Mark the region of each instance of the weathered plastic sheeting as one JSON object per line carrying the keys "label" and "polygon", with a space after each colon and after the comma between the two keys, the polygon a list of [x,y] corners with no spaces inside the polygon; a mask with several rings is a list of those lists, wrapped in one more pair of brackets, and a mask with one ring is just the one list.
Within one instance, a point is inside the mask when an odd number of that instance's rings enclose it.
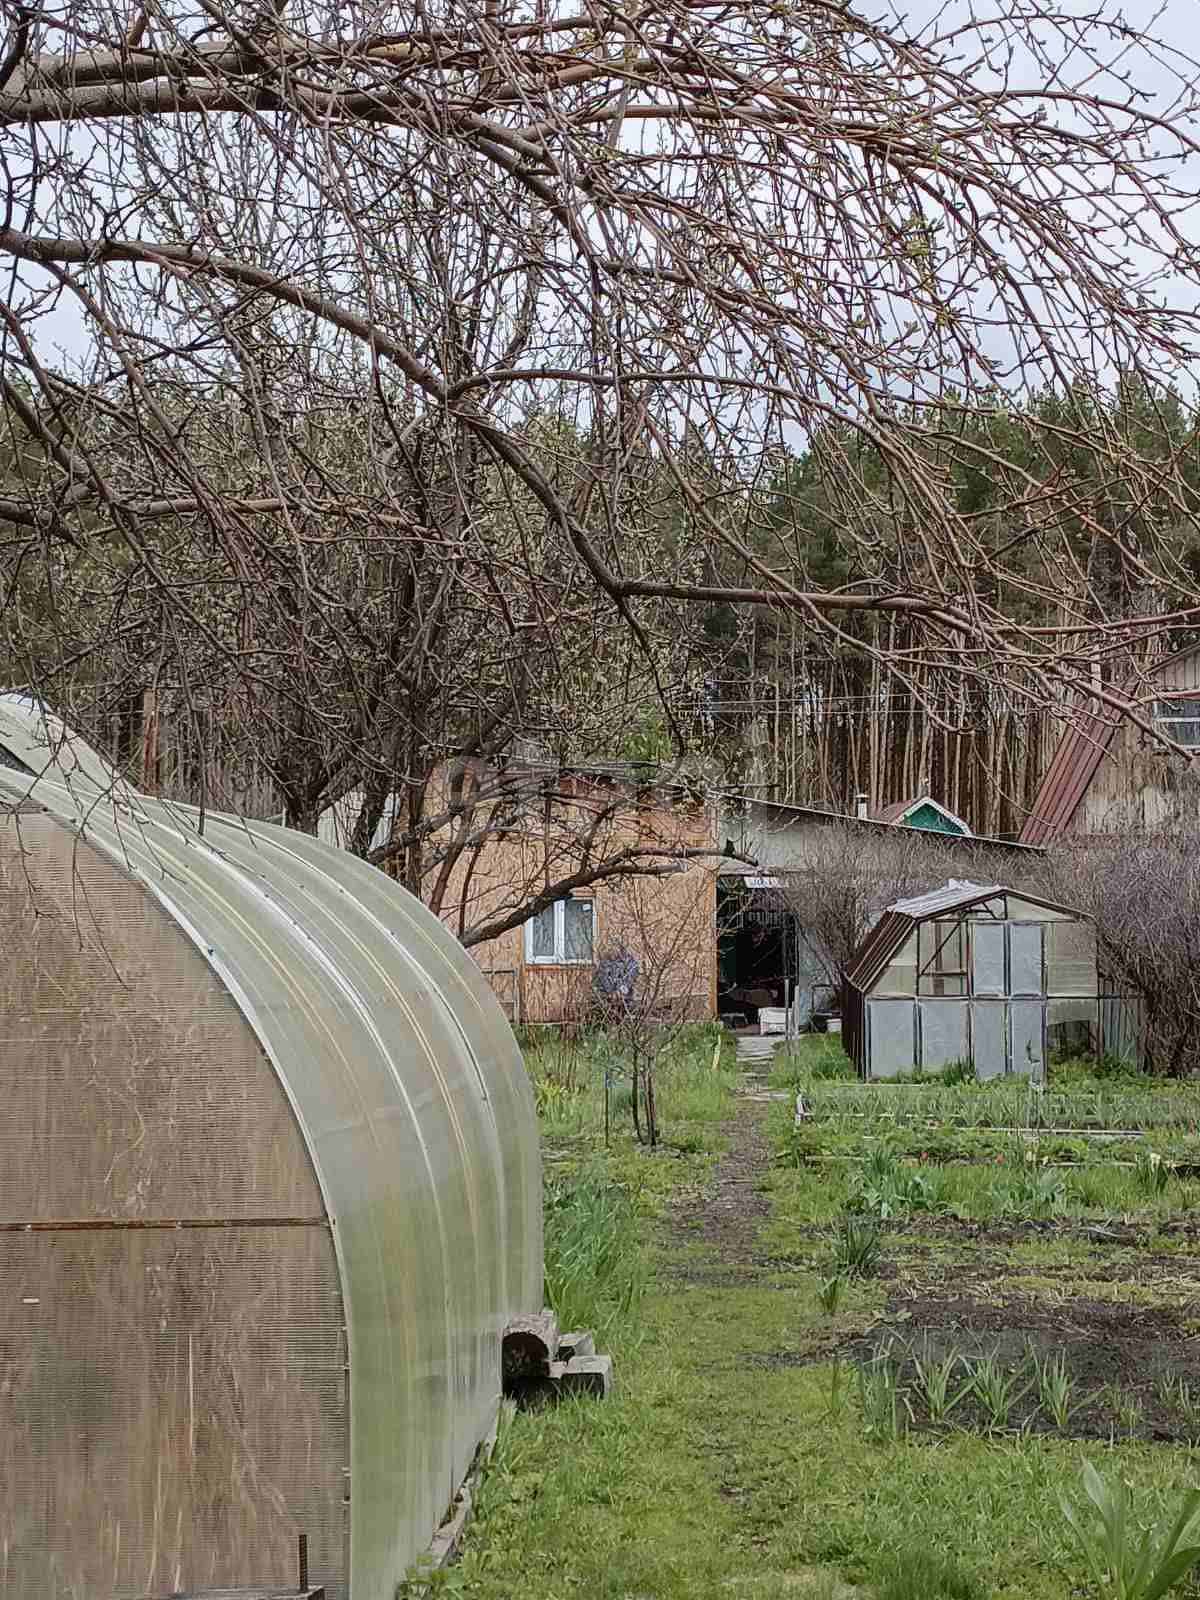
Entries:
{"label": "weathered plastic sheeting", "polygon": [[1098,967],[1095,935],[1090,923],[1061,921],[1045,924],[1046,991],[1049,996],[1094,996],[1098,991]]}
{"label": "weathered plastic sheeting", "polygon": [[1040,1078],[1044,1075],[1046,1007],[1044,1003],[1036,1000],[1014,1000],[1010,1004],[1010,1046],[1009,1069],[1012,1074]]}
{"label": "weathered plastic sheeting", "polygon": [[531,1089],[510,1030],[476,965],[438,920],[376,870],[317,840],[276,827],[207,816],[200,836],[198,812],[138,795],[102,800],[96,792],[107,774],[83,760],[72,765],[72,787],[0,770],[0,794],[31,797],[143,885],[200,950],[232,994],[279,1076],[308,1146],[333,1229],[349,1336],[351,1581],[353,1600],[391,1600],[397,1580],[426,1545],[499,1405],[499,1340],[506,1320],[541,1303],[540,1169]]}
{"label": "weathered plastic sheeting", "polygon": [[982,1080],[1004,1075],[1008,1069],[1008,1041],[1007,1037],[1008,1005],[1002,1000],[986,1000],[973,1003],[971,1007],[972,1029],[972,1053],[977,1077]]}
{"label": "weathered plastic sheeting", "polygon": [[1005,930],[1002,924],[979,923],[971,927],[971,960],[973,993],[978,996],[1003,996],[1006,992],[1006,943]]}
{"label": "weathered plastic sheeting", "polygon": [[1136,999],[1118,995],[1103,996],[1099,1004],[1100,1048],[1102,1053],[1111,1055],[1137,1065],[1141,1065],[1141,1025],[1140,1006]]}
{"label": "weathered plastic sheeting", "polygon": [[968,1008],[958,999],[943,1000],[922,1000],[919,1004],[920,1036],[920,1065],[923,1070],[935,1070],[954,1062],[970,1059],[970,1047],[968,1032]]}
{"label": "weathered plastic sheeting", "polygon": [[1012,922],[1008,924],[1009,948],[1009,993],[1028,997],[1044,995],[1045,991],[1045,977],[1043,967],[1043,930],[1040,924]]}
{"label": "weathered plastic sheeting", "polygon": [[886,1078],[913,1071],[915,1056],[915,1003],[910,1000],[870,1000],[867,1006],[867,1024],[872,1077]]}

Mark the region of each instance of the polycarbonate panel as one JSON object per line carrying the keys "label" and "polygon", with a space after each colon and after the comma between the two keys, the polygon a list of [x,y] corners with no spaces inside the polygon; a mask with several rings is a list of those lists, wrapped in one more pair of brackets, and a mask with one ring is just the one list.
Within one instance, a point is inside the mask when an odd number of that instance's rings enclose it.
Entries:
{"label": "polycarbonate panel", "polygon": [[30,696],[7,693],[0,695],[0,743],[33,774],[50,773],[82,803],[92,800],[97,792],[104,793],[114,786],[124,787],[114,769],[85,740],[68,728],[53,712],[43,708]]}
{"label": "polycarbonate panel", "polygon": [[1096,932],[1090,923],[1062,921],[1045,925],[1046,994],[1054,996],[1095,996],[1097,992]]}
{"label": "polycarbonate panel", "polygon": [[1010,1005],[1010,1069],[1015,1075],[1041,1077],[1044,1069],[1044,1007],[1042,1002],[1013,1000]]}
{"label": "polycarbonate panel", "polygon": [[425,975],[425,981],[437,990],[466,1058],[473,1063],[494,1120],[504,1176],[504,1249],[502,1263],[512,1315],[541,1301],[543,1276],[541,1151],[532,1086],[511,1029],[484,974],[445,925],[379,871],[357,857],[326,847],[308,836],[257,823],[254,836],[318,866],[338,895],[350,894],[372,918],[375,927]]}
{"label": "polycarbonate panel", "polygon": [[918,935],[915,931],[909,935],[893,960],[888,963],[875,986],[873,992],[880,995],[914,995],[916,990]]}
{"label": "polycarbonate panel", "polygon": [[1068,910],[1024,900],[1010,893],[1008,897],[1008,918],[1024,921],[1054,922],[1060,920],[1075,920],[1076,914]]}
{"label": "polycarbonate panel", "polygon": [[0,815],[0,1107],[0,1220],[261,1218],[323,1215],[323,1203],[309,1154],[279,1080],[227,991],[207,963],[141,887],[82,843],[73,845],[58,822],[45,814]]}
{"label": "polycarbonate panel", "polygon": [[[537,1308],[541,1299],[540,1165],[531,1088],[510,1030],[483,975],[440,922],[376,870],[336,849],[286,830],[207,817],[199,839],[196,812],[136,796],[126,805],[94,804],[87,817],[88,840],[144,883],[224,982],[273,1065],[304,1134],[334,1227],[349,1335],[352,1428],[351,1566],[356,1600],[390,1600],[397,1580],[426,1545],[498,1403],[500,1329],[510,1316]],[[72,825],[78,810],[63,789],[42,781],[35,797]],[[0,779],[4,792],[22,795],[29,783],[14,772]]]}
{"label": "polycarbonate panel", "polygon": [[340,1287],[328,1227],[275,1228],[259,1224],[237,1229],[80,1231],[0,1234],[0,1597],[4,1600],[132,1600],[249,1582],[294,1587],[299,1533],[307,1534],[311,1581],[325,1584],[328,1600],[346,1600],[347,1413]]}
{"label": "polycarbonate panel", "polygon": [[914,1034],[915,1002],[899,1000],[870,1000],[867,1005],[869,1077],[885,1078],[912,1071],[915,1064],[915,1039]]}
{"label": "polycarbonate panel", "polygon": [[1009,937],[1009,992],[1015,996],[1041,996],[1044,992],[1042,926],[1034,924],[1009,923],[1008,927]]}
{"label": "polycarbonate panel", "polygon": [[[251,872],[267,864],[273,898],[353,974],[356,989],[375,1013],[392,1017],[391,1038],[403,1018],[404,1054],[391,1060],[400,1094],[411,1097],[431,1175],[444,1253],[444,1327],[432,1300],[427,1311],[442,1331],[456,1387],[438,1443],[449,1450],[444,1465],[452,1494],[495,1415],[500,1340],[508,1312],[504,1268],[506,1238],[503,1165],[493,1107],[487,1093],[487,1075],[468,1051],[439,986],[427,975],[386,957],[390,937],[355,897],[342,895],[337,923],[323,928],[313,914],[332,886],[317,864],[280,842],[251,838],[234,824],[211,824],[209,841]],[[391,1313],[399,1320],[409,1314],[401,1295]],[[440,1474],[444,1463],[436,1462],[429,1469]]]}
{"label": "polycarbonate panel", "polygon": [[1102,999],[1099,1004],[1100,1026],[1100,1052],[1139,1065],[1140,1021],[1137,1003],[1121,997],[1110,996]]}
{"label": "polycarbonate panel", "polygon": [[968,1023],[968,1004],[964,1000],[922,1000],[919,1004],[920,1048],[920,1064],[923,1069],[934,1070],[953,1062],[969,1059]]}
{"label": "polycarbonate panel", "polygon": [[1006,991],[1005,952],[1005,925],[979,922],[972,924],[970,931],[972,991],[976,996],[1002,996]]}
{"label": "polycarbonate panel", "polygon": [[972,1041],[971,1053],[977,1078],[984,1080],[1003,1075],[1008,1069],[1007,1004],[1003,1000],[985,1001],[971,1003]]}
{"label": "polycarbonate panel", "polygon": [[1051,1054],[1085,1056],[1093,1056],[1099,1052],[1099,1001],[1095,999],[1076,998],[1068,999],[1057,998],[1047,1001],[1046,1047]]}

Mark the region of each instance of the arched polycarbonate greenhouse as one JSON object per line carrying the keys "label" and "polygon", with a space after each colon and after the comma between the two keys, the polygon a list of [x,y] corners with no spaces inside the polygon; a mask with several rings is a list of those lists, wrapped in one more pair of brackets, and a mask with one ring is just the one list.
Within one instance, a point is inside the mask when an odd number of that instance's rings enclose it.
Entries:
{"label": "arched polycarbonate greenhouse", "polygon": [[531,1091],[510,1030],[483,976],[440,921],[373,867],[305,835],[158,802],[117,784],[99,756],[23,698],[0,696],[0,1287],[0,1595],[7,1600],[121,1600],[229,1585],[294,1586],[299,1535],[306,1535],[311,1580],[333,1597],[386,1600],[441,1521],[498,1409],[503,1325],[542,1304],[540,1169]]}

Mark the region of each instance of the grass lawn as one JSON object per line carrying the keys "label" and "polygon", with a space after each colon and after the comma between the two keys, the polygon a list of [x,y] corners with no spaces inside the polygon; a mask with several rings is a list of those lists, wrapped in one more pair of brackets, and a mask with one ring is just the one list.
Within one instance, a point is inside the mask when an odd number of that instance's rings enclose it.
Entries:
{"label": "grass lawn", "polygon": [[[811,1041],[780,1068],[781,1100],[737,1093],[729,1043],[713,1070],[714,1031],[694,1029],[675,1046],[658,1071],[666,1147],[653,1155],[635,1148],[618,1080],[611,1143],[604,1148],[602,1080],[620,1071],[600,1042],[530,1052],[546,1138],[548,1291],[572,1321],[595,1326],[617,1361],[614,1397],[511,1418],[504,1426],[461,1563],[428,1586],[451,1595],[649,1600],[719,1594],[890,1600],[1049,1600],[1119,1592],[1097,1587],[1058,1502],[1082,1503],[1081,1462],[1132,1485],[1134,1524],[1162,1523],[1200,1469],[1200,1193],[1189,1163],[1200,1093],[1063,1074],[1051,1133],[1022,1110],[1026,1092],[939,1085],[863,1086],[824,1075],[836,1065],[833,1041]],[[799,1130],[791,1125],[795,1089],[813,1112]]]}

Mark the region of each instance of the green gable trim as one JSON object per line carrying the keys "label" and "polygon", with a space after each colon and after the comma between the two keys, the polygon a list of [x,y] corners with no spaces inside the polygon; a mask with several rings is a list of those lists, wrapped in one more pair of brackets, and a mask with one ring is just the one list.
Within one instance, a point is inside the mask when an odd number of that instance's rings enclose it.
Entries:
{"label": "green gable trim", "polygon": [[924,802],[904,814],[901,820],[902,825],[956,836],[965,836],[966,830],[930,803]]}

